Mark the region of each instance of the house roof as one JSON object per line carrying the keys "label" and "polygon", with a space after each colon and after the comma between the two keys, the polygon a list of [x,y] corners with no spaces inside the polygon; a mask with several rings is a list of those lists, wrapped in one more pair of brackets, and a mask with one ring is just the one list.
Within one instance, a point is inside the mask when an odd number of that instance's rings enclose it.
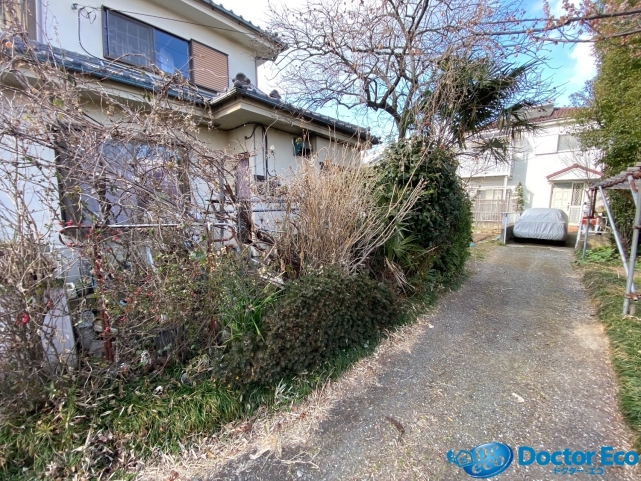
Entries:
{"label": "house roof", "polygon": [[368,130],[353,124],[346,122],[305,109],[298,107],[266,94],[259,89],[253,86],[247,87],[235,87],[227,92],[212,98],[209,103],[213,106],[221,105],[232,99],[242,96],[255,100],[261,103],[300,118],[305,121],[317,122],[338,131],[351,135],[356,135],[361,139],[367,139],[374,145],[379,144],[379,139],[369,135]]}
{"label": "house roof", "polygon": [[572,165],[551,174],[546,177],[549,181],[558,180],[555,178],[561,177],[566,174],[574,170],[579,170],[583,172],[588,174],[592,174],[599,177],[599,178],[603,176],[602,172],[592,169],[588,168],[577,163],[572,164]]}
{"label": "house roof", "polygon": [[[567,107],[554,107],[552,103],[525,108],[520,115],[524,116],[531,124],[539,124],[563,120],[570,120],[581,108]],[[485,128],[491,133],[496,130],[498,122],[494,121]]]}
{"label": "house roof", "polygon": [[[41,62],[49,62],[66,71],[88,75],[103,80],[107,80],[144,89],[150,91],[157,91],[163,84],[162,78],[155,74],[99,58],[32,41],[28,45],[16,37],[13,41],[13,50],[19,54],[27,56],[31,55]],[[377,138],[369,135],[368,129],[305,109],[301,108],[275,97],[269,96],[254,86],[234,87],[226,92],[215,93],[189,85],[172,87],[168,92],[169,97],[203,106],[218,106],[239,95],[247,97],[262,104],[300,118],[335,130],[351,136],[355,136],[360,140],[367,140],[374,145],[380,143]]]}
{"label": "house roof", "polygon": [[580,110],[579,108],[569,107],[554,107],[549,114],[546,111],[544,115],[533,117],[532,120],[534,122],[544,122],[561,119],[570,118]]}
{"label": "house roof", "polygon": [[250,21],[235,13],[231,10],[224,7],[220,4],[215,3],[213,0],[199,0],[197,1],[210,7],[214,10],[220,13],[230,19],[240,24],[259,35],[266,38],[276,44],[280,52],[286,50],[287,46],[283,41],[279,39],[277,35],[264,30]]}

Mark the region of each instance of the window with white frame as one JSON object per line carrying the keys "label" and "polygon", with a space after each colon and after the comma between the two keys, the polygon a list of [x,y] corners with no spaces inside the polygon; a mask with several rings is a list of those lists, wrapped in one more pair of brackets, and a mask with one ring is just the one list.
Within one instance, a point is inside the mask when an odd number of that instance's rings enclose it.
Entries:
{"label": "window with white frame", "polygon": [[482,200],[501,200],[503,197],[503,189],[486,189],[478,191],[477,199]]}
{"label": "window with white frame", "polygon": [[579,148],[579,143],[577,138],[572,135],[568,134],[561,134],[558,138],[558,144],[557,151],[560,152],[576,150]]}

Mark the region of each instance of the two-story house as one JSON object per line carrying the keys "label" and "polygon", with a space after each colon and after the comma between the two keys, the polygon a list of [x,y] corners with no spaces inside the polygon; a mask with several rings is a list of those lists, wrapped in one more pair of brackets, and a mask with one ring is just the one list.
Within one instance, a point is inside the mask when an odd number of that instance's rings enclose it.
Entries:
{"label": "two-story house", "polygon": [[[336,156],[336,148],[368,140],[367,130],[355,125],[299,108],[282,100],[276,90],[266,95],[257,85],[258,67],[263,63],[272,61],[287,48],[278,38],[210,0],[104,0],[101,5],[89,6],[57,0],[21,0],[30,37],[44,46],[50,44],[68,71],[96,76],[134,92],[153,89],[154,76],[148,67],[153,66],[168,74],[179,72],[189,81],[197,95],[214,108],[214,132],[209,139],[213,148],[255,153],[250,162],[255,175],[262,176],[283,174],[302,154],[317,153],[320,161]],[[261,126],[261,143],[255,135],[248,140],[256,125]],[[296,140],[305,136],[305,145],[296,145]]]}
{"label": "two-story house", "polygon": [[[19,55],[21,51],[33,52],[72,75],[95,80],[96,91],[109,91],[133,102],[153,93],[161,82],[162,75],[180,75],[186,86],[168,91],[178,109],[184,104],[202,111],[197,137],[212,150],[230,156],[244,156],[251,181],[269,181],[287,176],[304,158],[313,158],[320,164],[330,161],[342,162],[355,156],[357,151],[377,142],[364,128],[301,108],[284,101],[276,90],[266,94],[256,85],[259,65],[276,59],[287,47],[275,36],[210,0],[104,0],[102,4],[90,6],[58,0],[12,0],[12,6],[18,9],[28,37],[26,44],[16,39],[11,48]],[[105,119],[105,105],[89,92],[81,107],[97,120]],[[52,159],[56,157],[54,150],[38,148],[37,158]],[[12,73],[6,71],[3,80],[5,84],[12,81]],[[122,216],[111,220],[116,224],[125,220]],[[0,12],[5,22],[5,12]]]}
{"label": "two-story house", "polygon": [[572,117],[573,108],[556,108],[551,104],[531,109],[528,115],[537,128],[534,132],[524,134],[510,146],[509,163],[498,163],[492,159],[463,159],[459,173],[463,180],[467,183],[470,194],[480,204],[489,200],[501,201],[505,208],[514,209],[516,188],[520,184],[523,190],[524,208],[538,207],[549,208],[560,208],[568,214],[570,225],[576,225],[580,222],[583,203],[587,201],[589,183],[602,176],[597,164],[598,158],[597,153],[582,151],[575,136],[576,125]]}
{"label": "two-story house", "polygon": [[[9,23],[19,22],[27,34],[3,38],[3,59],[34,58],[65,73],[65,80],[82,82],[84,91],[80,92],[77,105],[84,118],[107,125],[110,113],[101,92],[117,97],[134,110],[149,103],[158,88],[164,88],[166,75],[181,77],[182,83],[168,90],[167,111],[189,112],[196,123],[192,135],[212,152],[238,161],[239,180],[253,182],[277,183],[303,160],[313,158],[319,163],[340,162],[358,155],[358,150],[378,141],[361,127],[286,103],[275,90],[265,94],[257,83],[257,69],[262,63],[273,61],[287,48],[278,38],[210,0],[107,0],[89,5],[59,0],[13,0],[0,3],[0,30],[11,31]],[[162,211],[154,218],[144,213],[145,195],[117,192],[120,180],[136,178],[134,170],[146,162],[164,162],[169,154],[182,162],[181,154],[147,146],[142,131],[135,141],[122,142],[118,138],[101,144],[96,162],[111,162],[122,178],[114,179],[113,171],[98,182],[65,179],[66,157],[45,143],[20,140],[24,145],[14,149],[9,119],[0,137],[0,155],[10,163],[27,157],[33,163],[25,168],[23,185],[11,184],[11,179],[0,178],[0,220],[21,216],[11,196],[17,191],[24,201],[35,229],[44,233],[37,243],[61,260],[60,276],[70,296],[82,296],[78,287],[93,271],[60,237],[60,222],[74,234],[91,225],[86,214],[104,226],[128,228],[144,227],[149,220],[159,226],[170,215]],[[150,163],[151,181],[169,195],[201,202],[202,211],[224,213],[233,194],[220,189],[220,196],[198,191],[205,182],[181,178],[172,179],[155,178],[155,167]],[[0,109],[19,102],[20,89],[38,92],[37,82],[28,80],[18,67],[0,71]],[[62,334],[57,351],[73,351],[71,321],[67,315],[56,315],[54,321]],[[0,245],[14,236],[10,222],[0,222]],[[252,210],[253,192],[245,185],[243,214]],[[200,215],[203,226],[219,221],[221,217]],[[82,128],[72,124],[64,134],[82,135]],[[238,213],[237,238],[243,241],[242,215]],[[60,199],[50,200],[50,193],[60,192]],[[74,201],[67,193],[76,188]],[[67,183],[64,195],[59,185]],[[77,153],[84,147],[76,142]]]}

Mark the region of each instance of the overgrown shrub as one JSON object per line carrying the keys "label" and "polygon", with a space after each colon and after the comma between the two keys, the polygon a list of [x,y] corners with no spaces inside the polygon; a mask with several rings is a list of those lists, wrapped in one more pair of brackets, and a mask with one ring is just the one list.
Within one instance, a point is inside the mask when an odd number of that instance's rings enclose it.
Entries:
{"label": "overgrown shrub", "polygon": [[[116,332],[113,336],[118,361],[128,363],[130,372],[142,367],[146,371],[160,368],[162,364],[178,361],[183,362],[212,348],[239,337],[250,331],[260,334],[263,311],[276,300],[280,289],[261,278],[257,266],[249,261],[245,253],[218,251],[209,255],[198,251],[177,247],[156,253],[154,270],[148,265],[129,264],[128,268],[120,271],[105,261],[105,268],[109,268],[113,278],[103,290],[108,300],[108,313]],[[141,366],[141,358],[146,359],[155,366]]]}
{"label": "overgrown shrub", "polygon": [[377,339],[383,330],[398,324],[403,314],[397,297],[387,286],[371,279],[366,274],[346,275],[334,268],[322,273],[304,276],[287,284],[282,296],[264,318],[261,333],[249,332],[229,344],[217,363],[218,374],[232,384],[264,383],[274,383],[285,377],[315,370],[344,350],[365,345]]}
{"label": "overgrown shrub", "polygon": [[389,199],[386,203],[377,198],[368,179],[370,171],[357,160],[343,159],[341,166],[326,162],[321,170],[316,166],[316,159],[303,162],[300,167],[287,182],[287,187],[281,199],[287,222],[279,222],[278,233],[272,234],[275,242],[275,253],[285,276],[291,279],[326,266],[332,266],[351,274],[363,267],[372,252],[384,244],[394,232],[393,222],[402,222],[420,193],[422,186],[420,182],[412,186],[399,186],[405,195],[400,199]]}
{"label": "overgrown shrub", "polygon": [[418,199],[414,204],[411,212],[397,228],[407,236],[411,236],[417,246],[429,253],[428,257],[418,251],[415,255],[424,257],[415,269],[408,273],[422,280],[437,277],[443,282],[452,280],[461,274],[468,256],[472,222],[471,203],[457,175],[457,161],[454,153],[419,137],[406,140],[401,140],[389,147],[383,160],[377,168],[377,184],[382,201],[387,202],[402,192],[401,187],[424,182],[425,186]]}

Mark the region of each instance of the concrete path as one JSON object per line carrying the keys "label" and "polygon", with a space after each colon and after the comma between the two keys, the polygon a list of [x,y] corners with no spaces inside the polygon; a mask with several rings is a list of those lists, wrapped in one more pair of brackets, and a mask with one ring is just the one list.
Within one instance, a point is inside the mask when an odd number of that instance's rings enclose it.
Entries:
{"label": "concrete path", "polygon": [[[530,446],[537,450],[598,451],[601,446],[612,446],[619,450],[630,450],[631,437],[617,409],[615,378],[609,361],[608,344],[602,328],[571,265],[572,250],[542,246],[514,245],[487,248],[483,259],[472,264],[475,272],[460,290],[446,295],[428,321],[416,325],[418,340],[410,352],[398,352],[378,361],[382,367],[370,387],[335,403],[329,415],[303,444],[283,449],[280,457],[266,455],[253,459],[247,454],[208,474],[207,480],[464,480],[473,479],[446,459],[448,450],[467,450],[491,440],[507,444],[515,450],[520,446]],[[567,480],[570,474],[554,474],[554,465],[520,467],[516,461],[494,480]],[[639,480],[636,467],[607,467],[603,476],[577,472],[571,479]]]}

